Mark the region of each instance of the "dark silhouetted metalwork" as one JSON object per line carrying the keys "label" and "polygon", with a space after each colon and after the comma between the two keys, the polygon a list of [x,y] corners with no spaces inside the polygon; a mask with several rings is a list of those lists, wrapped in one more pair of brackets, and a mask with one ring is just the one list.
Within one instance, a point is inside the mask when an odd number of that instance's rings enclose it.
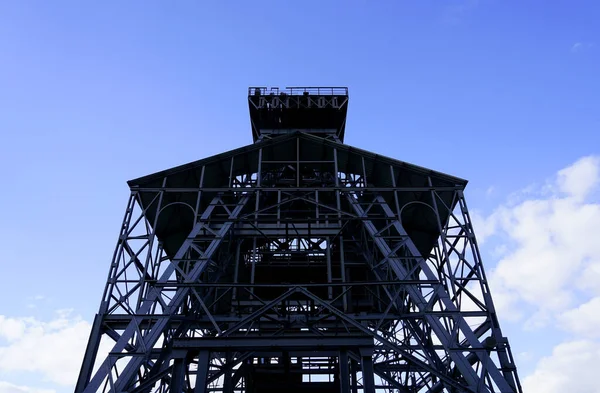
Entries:
{"label": "dark silhouetted metalwork", "polygon": [[467,181],[344,145],[348,95],[347,88],[251,88],[248,96],[254,144],[128,182],[131,191],[99,312],[96,316],[75,392],[219,392],[286,393],[463,392],[522,392],[508,342],[500,330],[463,193]]}

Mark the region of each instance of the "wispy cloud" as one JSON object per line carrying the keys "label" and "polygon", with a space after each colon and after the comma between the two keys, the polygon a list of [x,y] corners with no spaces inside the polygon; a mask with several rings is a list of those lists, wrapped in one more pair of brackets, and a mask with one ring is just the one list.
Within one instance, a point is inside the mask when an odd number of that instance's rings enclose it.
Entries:
{"label": "wispy cloud", "polygon": [[594,47],[594,43],[588,42],[575,42],[571,47],[571,52],[576,53],[578,53],[590,48]]}
{"label": "wispy cloud", "polygon": [[[597,240],[597,223],[600,219],[600,204],[598,200],[600,184],[600,156],[588,156],[557,172],[553,178],[544,184],[534,186],[523,192],[516,194],[487,217],[477,217],[478,223],[475,230],[484,229],[485,240],[494,239],[496,248],[502,248],[497,266],[490,274],[491,288],[498,313],[504,320],[521,321],[523,330],[533,330],[552,325],[562,330],[564,335],[556,337],[563,342],[554,347],[552,354],[537,361],[534,372],[524,378],[525,391],[536,393],[550,393],[566,391],[595,391],[596,381],[592,371],[600,360],[600,335],[597,331],[600,323],[600,244]],[[576,359],[586,359],[583,363]]]}
{"label": "wispy cloud", "polygon": [[[582,283],[583,277],[581,273],[600,264],[600,245],[597,241],[596,223],[600,218],[600,204],[595,203],[595,192],[600,184],[600,157],[586,157],[558,172],[552,181],[538,189],[538,194],[529,194],[516,204],[509,203],[496,209],[490,216],[477,218],[486,238],[498,236],[506,246],[508,250],[500,260],[491,277],[495,297],[507,296],[506,306],[513,310],[515,302],[523,302],[533,307],[535,312],[549,311],[553,314],[562,312],[575,305],[578,289],[571,284],[577,282]],[[586,288],[589,292],[593,292],[593,288]]]}

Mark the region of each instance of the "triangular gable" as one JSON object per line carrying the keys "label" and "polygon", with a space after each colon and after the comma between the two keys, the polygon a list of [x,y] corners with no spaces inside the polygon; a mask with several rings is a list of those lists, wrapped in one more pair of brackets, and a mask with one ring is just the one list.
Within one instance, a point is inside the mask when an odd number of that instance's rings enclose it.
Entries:
{"label": "triangular gable", "polygon": [[402,176],[399,180],[407,186],[426,186],[420,182],[430,176],[438,182],[438,186],[445,185],[466,187],[467,181],[463,179],[357,148],[300,132],[296,132],[287,135],[249,145],[155,173],[128,181],[129,187],[161,187],[163,177],[167,177],[168,187],[199,187],[200,174],[202,166],[211,166],[215,175],[224,176],[229,176],[231,158],[234,157],[234,172],[247,171],[256,171],[258,151],[263,148],[263,154],[269,150],[272,156],[270,160],[283,159],[289,159],[290,155],[296,155],[294,142],[299,139],[315,147],[314,157],[325,154],[322,149],[338,149],[339,170],[349,172],[360,169],[357,165],[357,158],[364,158],[367,174],[375,175],[388,172],[379,170],[378,166],[392,165],[398,169]]}
{"label": "triangular gable", "polygon": [[[159,237],[166,245],[179,244],[193,225],[194,219],[193,211],[195,207],[204,208],[221,189],[227,189],[234,183],[230,176],[237,177],[258,172],[259,150],[262,155],[263,171],[267,168],[281,167],[292,172],[296,169],[286,167],[285,161],[295,160],[299,150],[301,161],[311,162],[310,167],[334,175],[333,156],[337,155],[338,177],[350,174],[366,178],[366,187],[387,188],[402,187],[403,191],[397,193],[398,205],[407,207],[402,210],[402,220],[422,253],[428,253],[439,235],[439,226],[427,205],[432,205],[432,194],[429,187],[465,188],[467,181],[462,179],[311,135],[298,132],[260,142],[133,180],[128,182],[132,190],[140,190],[138,201],[145,210],[156,198],[156,192],[162,188],[179,190],[163,193],[162,206],[169,206],[161,214],[156,230]],[[453,191],[438,191],[438,196],[448,207],[453,208],[456,200]],[[390,205],[395,205],[393,192],[385,191],[380,192]],[[146,217],[150,223],[154,222],[156,212],[152,209],[147,209]],[[440,212],[439,218],[442,223],[448,218],[448,212]],[[266,180],[260,186],[267,190],[270,186]],[[199,201],[197,191],[200,187],[203,191]]]}

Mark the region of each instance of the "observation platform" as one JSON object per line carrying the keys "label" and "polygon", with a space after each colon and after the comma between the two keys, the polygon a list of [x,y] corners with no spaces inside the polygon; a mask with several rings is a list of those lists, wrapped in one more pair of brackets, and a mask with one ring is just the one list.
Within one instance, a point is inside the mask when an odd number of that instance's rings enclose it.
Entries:
{"label": "observation platform", "polygon": [[299,131],[325,138],[329,138],[343,143],[348,105],[348,87],[288,87],[284,89],[261,87],[249,87],[248,97],[253,138],[254,142]]}

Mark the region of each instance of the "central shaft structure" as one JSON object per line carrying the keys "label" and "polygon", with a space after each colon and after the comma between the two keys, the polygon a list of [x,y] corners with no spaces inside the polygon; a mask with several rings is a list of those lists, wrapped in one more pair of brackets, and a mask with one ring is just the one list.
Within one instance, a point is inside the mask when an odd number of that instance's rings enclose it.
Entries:
{"label": "central shaft structure", "polygon": [[[131,193],[99,313],[96,318],[75,392],[209,392],[288,393],[461,392],[522,392],[507,339],[501,333],[464,198],[465,180],[344,145],[348,94],[347,88],[250,88],[248,98],[254,144],[128,182]],[[107,357],[98,348],[111,348]]]}

